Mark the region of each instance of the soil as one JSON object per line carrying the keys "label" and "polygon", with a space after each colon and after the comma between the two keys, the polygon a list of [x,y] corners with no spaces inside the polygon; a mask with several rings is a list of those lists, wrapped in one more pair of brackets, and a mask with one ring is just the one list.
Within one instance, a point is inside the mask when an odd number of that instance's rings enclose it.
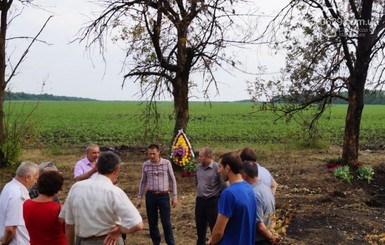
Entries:
{"label": "soil", "polygon": [[[326,150],[314,151],[297,151],[285,150],[266,156],[262,156],[260,163],[270,170],[279,185],[276,194],[276,207],[277,211],[276,230],[282,237],[281,244],[305,245],[330,244],[352,245],[361,244],[385,244],[385,153],[381,150],[365,150],[360,153],[360,161],[362,165],[374,167],[375,172],[374,179],[369,183],[365,180],[356,179],[350,184],[337,179],[326,167],[327,161],[333,158],[337,158],[341,155],[340,148],[332,147]],[[195,197],[194,178],[190,177],[182,177],[181,170],[175,170],[178,186],[178,205],[171,213],[176,244],[193,245],[196,241],[196,236],[194,216]],[[127,194],[134,203],[136,199],[142,162],[146,157],[144,148],[136,147],[115,147],[110,149],[118,153],[123,161],[118,184]],[[80,151],[74,151],[74,153],[63,156],[49,156],[51,160],[57,163],[65,176],[65,186],[60,196],[63,202],[72,183],[73,163],[82,156]],[[144,220],[145,226],[144,230],[127,237],[126,244],[138,245],[151,244],[145,210],[143,207],[140,212]],[[30,150],[23,154],[36,162],[47,161],[47,157],[43,152],[36,150]],[[2,169],[0,176],[1,187],[12,178],[14,170]],[[222,152],[214,152],[218,155]]]}

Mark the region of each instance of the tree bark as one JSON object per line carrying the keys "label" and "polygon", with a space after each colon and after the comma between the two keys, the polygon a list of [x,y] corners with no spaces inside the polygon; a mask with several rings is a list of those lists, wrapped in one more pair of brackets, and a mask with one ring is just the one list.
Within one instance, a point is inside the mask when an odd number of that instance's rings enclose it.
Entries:
{"label": "tree bark", "polygon": [[[0,23],[0,146],[2,146],[4,142],[4,98],[6,86],[5,74],[6,64],[6,54],[5,50],[6,46],[5,44],[6,40],[7,22],[7,16],[9,8],[8,2],[5,0],[1,0],[0,6],[1,10]],[[0,167],[5,165],[3,157],[4,155],[2,150],[0,147]]]}
{"label": "tree bark", "polygon": [[363,94],[363,89],[349,89],[349,101],[347,113],[345,121],[345,131],[343,143],[342,163],[350,166],[353,168],[357,167],[358,161],[359,142],[360,130],[360,125],[362,113],[364,107]]}
{"label": "tree bark", "polygon": [[186,132],[188,123],[189,121],[189,109],[188,88],[188,80],[184,82],[182,78],[177,78],[174,84],[173,96],[174,100],[175,122],[175,123],[173,134],[174,138],[180,129],[181,129],[185,132]]}

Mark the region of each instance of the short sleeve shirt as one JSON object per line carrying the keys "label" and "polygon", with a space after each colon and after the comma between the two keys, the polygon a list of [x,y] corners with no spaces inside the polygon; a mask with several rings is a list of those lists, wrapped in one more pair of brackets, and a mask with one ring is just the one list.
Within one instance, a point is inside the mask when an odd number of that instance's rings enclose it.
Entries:
{"label": "short sleeve shirt", "polygon": [[94,178],[81,181],[74,184],[71,188],[59,217],[65,218],[65,222],[71,225],[75,225],[75,231],[78,236],[82,237],[99,236],[107,234],[109,230],[112,226],[117,224],[129,229],[141,222],[142,218],[137,210],[123,190],[113,184],[110,179],[103,175],[99,174]]}
{"label": "short sleeve shirt", "polygon": [[14,239],[13,238],[9,245],[29,244],[29,235],[24,222],[23,215],[23,204],[25,200],[29,199],[29,194],[27,188],[22,184],[14,178],[14,179],[5,185],[1,193],[0,198],[0,236],[4,235],[5,226],[16,226],[16,235]]}
{"label": "short sleeve shirt", "polygon": [[[91,163],[90,162],[86,156],[85,158],[84,158],[80,160],[75,164],[74,171],[74,178],[75,178],[80,175],[90,171],[93,167]],[[94,178],[97,174],[98,173],[94,173],[91,177],[92,178]]]}

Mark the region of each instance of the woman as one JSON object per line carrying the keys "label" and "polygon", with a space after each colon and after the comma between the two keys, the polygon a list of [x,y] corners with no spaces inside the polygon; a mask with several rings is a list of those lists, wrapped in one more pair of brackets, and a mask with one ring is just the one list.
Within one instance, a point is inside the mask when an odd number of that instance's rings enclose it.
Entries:
{"label": "woman", "polygon": [[30,236],[30,245],[67,245],[64,229],[63,220],[59,220],[58,216],[61,207],[60,203],[54,201],[55,197],[61,189],[63,184],[63,177],[58,171],[49,171],[42,173],[37,182],[39,196],[34,199],[31,199],[24,202],[23,207],[23,213],[25,224]]}

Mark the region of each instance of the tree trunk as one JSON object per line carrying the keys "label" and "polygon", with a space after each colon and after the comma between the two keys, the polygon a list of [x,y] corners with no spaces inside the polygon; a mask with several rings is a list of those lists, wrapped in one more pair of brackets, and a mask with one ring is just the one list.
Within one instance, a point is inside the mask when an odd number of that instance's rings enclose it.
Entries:
{"label": "tree trunk", "polygon": [[362,113],[364,105],[363,96],[363,89],[359,89],[349,89],[349,101],[347,113],[345,121],[345,131],[343,145],[342,159],[342,163],[348,165],[352,167],[356,167],[358,163],[359,140],[360,130],[360,125]]}
{"label": "tree trunk", "polygon": [[181,78],[177,78],[174,84],[173,93],[174,102],[175,120],[175,124],[173,134],[174,138],[178,132],[178,130],[183,129],[185,133],[186,131],[189,119],[189,109],[188,88],[188,81],[183,81],[185,80]]}
{"label": "tree trunk", "polygon": [[[5,43],[6,39],[7,23],[7,16],[9,7],[6,0],[2,0],[0,4],[1,4],[0,9],[1,7],[0,26],[0,146],[2,146],[4,142],[4,124],[3,126],[4,120],[4,95],[6,87],[5,75],[6,63],[6,56],[5,47],[6,47]],[[4,155],[2,150],[0,147],[0,166],[4,166],[5,165],[3,157]]]}

